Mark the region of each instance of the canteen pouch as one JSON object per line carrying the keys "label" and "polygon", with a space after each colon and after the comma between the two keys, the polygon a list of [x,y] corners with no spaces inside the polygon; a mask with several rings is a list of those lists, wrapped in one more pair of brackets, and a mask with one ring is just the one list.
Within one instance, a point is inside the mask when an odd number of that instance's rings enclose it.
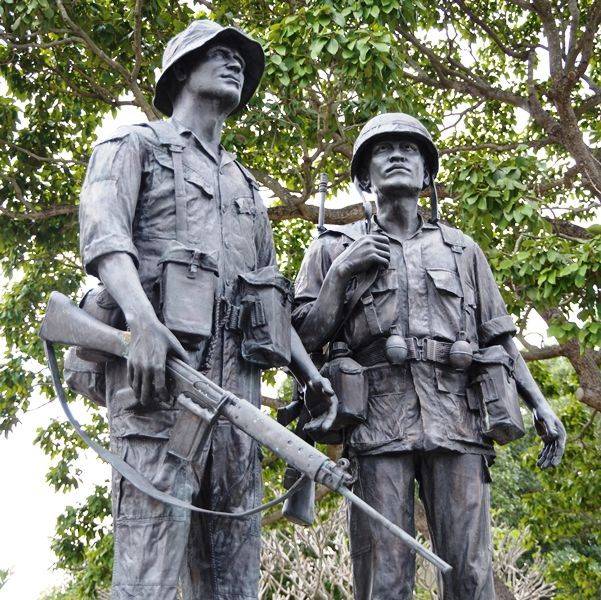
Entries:
{"label": "canteen pouch", "polygon": [[218,270],[216,261],[212,256],[197,249],[175,243],[164,253],[159,262],[161,270],[160,287],[160,317],[165,326],[174,333],[181,343],[190,348],[209,338],[212,333],[213,317]]}
{"label": "canteen pouch", "polygon": [[475,352],[470,381],[467,388],[468,401],[471,408],[479,411],[481,419],[483,435],[502,445],[520,438],[525,434],[524,424],[519,406],[517,391],[513,373],[514,361],[502,346],[497,345],[481,349]]}
{"label": "canteen pouch", "polygon": [[338,399],[338,406],[337,415],[331,429],[333,431],[355,426],[367,420],[368,393],[368,383],[362,366],[349,356],[341,356],[327,362],[321,370],[321,374],[329,380]]}
{"label": "canteen pouch", "polygon": [[[118,304],[109,293],[102,283],[97,286],[87,291],[79,305],[84,311],[96,319],[114,328],[122,330],[126,330],[127,326],[124,315]],[[98,350],[93,350],[77,347],[75,351],[76,357],[82,361],[93,363],[103,363],[113,359],[116,357]],[[83,364],[79,364],[78,369],[81,371]]]}
{"label": "canteen pouch", "polygon": [[291,356],[291,321],[292,283],[280,274],[275,266],[268,266],[239,276],[240,318],[240,327],[242,331],[242,339],[241,350],[243,358],[249,362],[264,367],[277,367],[289,364]]}

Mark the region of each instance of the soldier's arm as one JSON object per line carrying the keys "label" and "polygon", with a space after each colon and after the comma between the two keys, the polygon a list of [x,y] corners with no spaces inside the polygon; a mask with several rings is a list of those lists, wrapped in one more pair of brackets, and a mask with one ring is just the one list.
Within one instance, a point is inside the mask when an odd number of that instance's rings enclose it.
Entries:
{"label": "soldier's arm", "polygon": [[98,276],[123,311],[132,334],[132,343],[128,363],[129,382],[142,404],[150,404],[155,394],[165,395],[165,361],[167,352],[171,350],[186,360],[186,354],[176,338],[159,321],[141,285],[137,270],[138,258],[134,244],[132,227],[138,200],[142,170],[141,148],[139,140],[130,132],[124,131],[98,145],[92,155],[81,194],[80,211],[80,238],[82,259],[87,273]]}
{"label": "soldier's arm", "polygon": [[514,377],[519,395],[532,412],[536,429],[544,444],[537,464],[542,468],[559,465],[564,452],[566,440],[565,428],[543,395],[527,366],[513,339],[515,328],[509,316],[487,261],[481,249],[476,246],[475,264],[478,292],[479,330],[480,345],[485,346],[501,344],[514,360]]}
{"label": "soldier's arm", "polygon": [[[382,267],[387,268],[389,263],[390,255],[388,239],[382,235],[365,235],[355,241],[335,258],[327,255],[327,247],[321,239],[316,241],[307,254],[302,264],[297,283],[297,291],[300,283],[305,287],[312,287],[318,291],[314,301],[304,315],[298,330],[300,336],[308,350],[313,351],[318,349],[328,342],[335,333],[344,315],[344,303],[347,286],[352,278],[361,273]],[[328,258],[332,261],[328,265]]]}

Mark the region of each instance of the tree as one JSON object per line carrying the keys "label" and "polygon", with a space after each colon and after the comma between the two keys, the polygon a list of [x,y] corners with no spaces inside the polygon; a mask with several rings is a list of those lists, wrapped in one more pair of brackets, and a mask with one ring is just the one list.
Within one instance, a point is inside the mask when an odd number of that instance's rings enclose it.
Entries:
{"label": "tree", "polygon": [[[364,121],[379,111],[400,110],[414,114],[432,127],[441,149],[442,169],[439,181],[443,218],[468,232],[485,250],[511,311],[516,318],[527,361],[565,356],[578,377],[577,397],[594,411],[601,409],[599,273],[601,238],[599,226],[592,224],[601,202],[599,49],[600,45],[601,0],[488,0],[436,2],[429,0],[314,0],[281,2],[261,0],[213,0],[194,4],[220,22],[238,25],[262,41],[267,53],[267,68],[261,88],[244,115],[229,126],[224,143],[239,154],[276,201],[269,209],[286,274],[293,277],[317,214],[312,203],[319,172],[328,172],[334,193],[346,190],[352,143]],[[191,4],[174,0],[21,0],[5,0],[0,7],[0,74],[6,91],[0,99],[0,262],[7,285],[0,301],[0,325],[7,347],[0,369],[0,428],[8,433],[28,407],[33,387],[51,396],[45,372],[26,359],[44,360],[36,332],[48,292],[54,288],[76,296],[84,277],[77,260],[77,196],[98,124],[123,106],[137,106],[149,120],[158,117],[150,102],[154,77],[166,39],[185,27],[194,15]],[[59,489],[77,484],[76,458],[81,445],[65,427],[53,423],[38,439],[57,454],[50,480]],[[521,335],[529,316],[538,312],[558,342],[538,348]],[[326,222],[345,223],[362,216],[359,204],[327,211]],[[103,419],[95,414],[89,427],[98,434],[103,430]]]}

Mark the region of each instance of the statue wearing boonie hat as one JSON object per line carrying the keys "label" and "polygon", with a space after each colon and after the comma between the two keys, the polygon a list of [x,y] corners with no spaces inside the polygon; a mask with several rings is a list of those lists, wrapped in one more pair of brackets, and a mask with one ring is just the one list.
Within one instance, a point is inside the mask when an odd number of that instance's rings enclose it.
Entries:
{"label": "statue wearing boonie hat", "polygon": [[[168,353],[178,356],[224,389],[260,406],[260,369],[291,363],[302,383],[323,404],[324,420],[333,419],[336,400],[328,381],[319,374],[290,325],[290,284],[278,273],[269,218],[253,175],[219,144],[225,118],[244,109],[256,90],[265,67],[262,46],[238,29],[199,19],[167,43],[153,104],[169,119],[122,127],[95,146],[81,193],[80,212],[81,253],[85,270],[103,283],[84,300],[84,308],[111,325],[131,330],[130,356],[89,367],[90,380],[78,389],[106,404],[112,450],[160,490],[203,509],[225,513],[239,513],[255,507],[261,500],[260,452],[256,442],[229,423],[218,421],[198,447],[201,431],[182,423],[177,403],[166,390],[165,360]],[[235,518],[194,513],[157,501],[137,489],[125,478],[113,473],[112,489],[115,542],[112,599],[176,600],[180,589],[185,600],[251,598],[258,597],[260,554],[260,515]],[[91,382],[102,376],[104,384],[93,393]],[[70,384],[86,375],[80,364]],[[246,305],[242,306],[239,290],[244,289]]]}

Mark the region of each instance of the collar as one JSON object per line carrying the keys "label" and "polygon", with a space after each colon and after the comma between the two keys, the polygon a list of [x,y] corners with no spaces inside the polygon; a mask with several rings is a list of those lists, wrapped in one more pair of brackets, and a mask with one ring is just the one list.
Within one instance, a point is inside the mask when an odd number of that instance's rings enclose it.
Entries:
{"label": "collar", "polygon": [[193,138],[198,146],[216,163],[223,167],[235,161],[237,157],[236,153],[231,153],[225,150],[221,144],[219,146],[219,156],[215,157],[213,153],[203,141],[199,139],[197,135],[191,130],[173,117],[168,119],[178,134],[187,138]]}
{"label": "collar", "polygon": [[377,231],[387,236],[388,238],[398,242],[398,243],[402,244],[407,241],[414,238],[424,230],[429,230],[438,229],[437,225],[425,220],[422,215],[418,212],[419,225],[416,231],[410,236],[404,240],[402,240],[395,235],[388,232],[382,228],[377,219],[377,215],[372,216],[372,226],[374,231]]}

